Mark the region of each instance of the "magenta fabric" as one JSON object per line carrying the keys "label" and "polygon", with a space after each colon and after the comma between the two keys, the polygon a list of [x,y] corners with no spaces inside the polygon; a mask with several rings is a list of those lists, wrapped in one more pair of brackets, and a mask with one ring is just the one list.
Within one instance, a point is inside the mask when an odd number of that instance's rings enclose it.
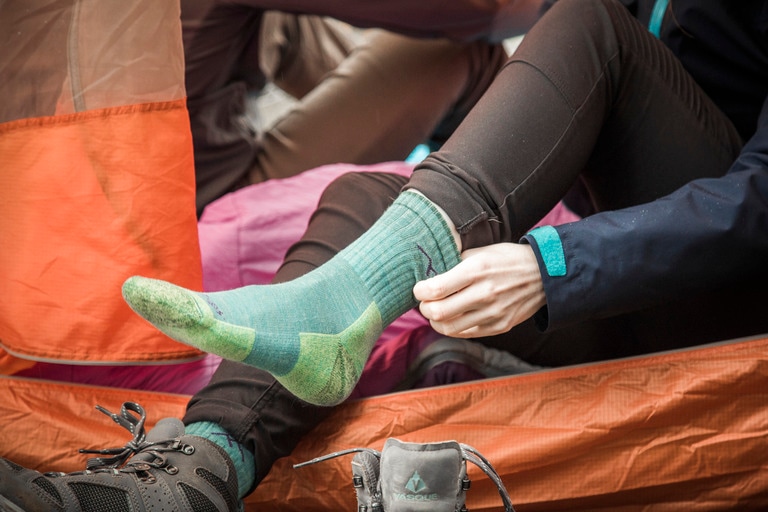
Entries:
{"label": "magenta fabric", "polygon": [[120,388],[145,390],[187,395],[191,395],[195,393],[209,382],[220,361],[218,356],[207,355],[201,359],[185,363],[146,365],[78,365],[47,363],[37,363],[32,367],[17,373],[16,376],[63,382]]}
{"label": "magenta fabric", "polygon": [[254,284],[265,284],[270,282],[289,247],[301,237],[324,189],[337,177],[350,172],[383,172],[410,175],[414,166],[403,162],[390,162],[373,165],[359,166],[348,164],[336,164],[319,167],[290,178],[268,181],[241,189],[216,200],[206,207],[199,221],[199,232],[203,266],[203,284],[206,291],[219,291]]}

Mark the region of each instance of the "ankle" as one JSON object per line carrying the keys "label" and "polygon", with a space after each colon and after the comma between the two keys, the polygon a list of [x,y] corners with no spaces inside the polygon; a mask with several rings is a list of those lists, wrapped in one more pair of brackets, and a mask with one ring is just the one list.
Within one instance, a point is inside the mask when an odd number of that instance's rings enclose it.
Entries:
{"label": "ankle", "polygon": [[414,193],[422,197],[431,203],[431,204],[443,219],[454,240],[458,252],[461,253],[462,249],[462,242],[461,237],[455,225],[445,210],[444,210],[418,190],[414,189],[408,189],[408,192]]}

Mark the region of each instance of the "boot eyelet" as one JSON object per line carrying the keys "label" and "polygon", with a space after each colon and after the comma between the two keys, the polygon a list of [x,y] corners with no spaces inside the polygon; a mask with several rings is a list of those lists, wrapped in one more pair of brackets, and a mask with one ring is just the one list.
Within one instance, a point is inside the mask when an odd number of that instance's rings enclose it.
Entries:
{"label": "boot eyelet", "polygon": [[149,473],[145,473],[144,475],[139,477],[139,479],[143,482],[147,484],[153,484],[157,482],[157,480],[153,475]]}
{"label": "boot eyelet", "polygon": [[169,474],[174,475],[178,473],[179,471],[179,469],[177,467],[173,466],[167,466],[167,467],[163,469]]}
{"label": "boot eyelet", "polygon": [[187,455],[192,455],[195,451],[195,450],[194,446],[190,445],[184,445],[182,449],[182,452]]}

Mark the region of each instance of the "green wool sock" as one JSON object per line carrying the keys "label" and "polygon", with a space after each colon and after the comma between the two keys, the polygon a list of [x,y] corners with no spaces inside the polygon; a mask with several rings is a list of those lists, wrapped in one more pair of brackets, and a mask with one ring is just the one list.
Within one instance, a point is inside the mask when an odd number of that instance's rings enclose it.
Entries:
{"label": "green wool sock", "polygon": [[459,254],[450,229],[441,214],[429,200],[414,192],[404,192],[372,227],[358,239],[322,266],[290,282],[271,285],[255,285],[217,293],[198,293],[161,281],[139,277],[129,278],[123,285],[123,297],[137,313],[174,339],[228,359],[252,365],[267,371],[296,396],[313,404],[330,406],[341,402],[349,396],[357,382],[374,344],[385,327],[416,304],[411,291],[416,282],[446,271],[459,263]]}
{"label": "green wool sock", "polygon": [[220,426],[216,423],[212,422],[196,422],[189,425],[184,429],[186,434],[203,438],[208,440],[214,443],[223,449],[231,459],[236,470],[239,489],[239,498],[242,499],[251,488],[254,482],[256,472],[254,455],[239,443]]}

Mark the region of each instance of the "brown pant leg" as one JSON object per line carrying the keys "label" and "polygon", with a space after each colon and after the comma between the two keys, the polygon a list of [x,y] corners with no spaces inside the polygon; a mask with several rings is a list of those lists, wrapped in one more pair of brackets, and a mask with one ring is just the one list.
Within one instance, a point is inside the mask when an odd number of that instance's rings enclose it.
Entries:
{"label": "brown pant leg", "polygon": [[226,4],[212,0],[182,0],[182,26],[186,65],[185,76],[195,157],[198,214],[211,201],[248,183],[247,176],[261,143],[256,128],[249,121],[246,106],[249,91],[259,90],[271,79],[292,94],[301,95],[314,88],[327,73],[338,66],[351,50],[353,29],[344,25],[321,17],[268,12],[247,6]]}
{"label": "brown pant leg", "polygon": [[351,54],[361,37],[359,30],[346,24],[330,18],[308,15],[297,15],[275,11],[269,11],[264,14],[255,55],[247,59],[250,65],[257,64],[266,79],[294,98],[301,99],[314,88],[332,71]]}
{"label": "brown pant leg", "polygon": [[265,133],[249,175],[251,184],[270,179],[288,177],[321,165],[339,162],[362,164],[405,159],[416,145],[427,140],[436,130],[447,132],[466,114],[485,90],[506,58],[504,48],[483,43],[460,44],[444,40],[422,40],[376,30],[367,32],[366,38],[338,68],[333,71],[292,110]]}
{"label": "brown pant leg", "polygon": [[[213,200],[244,185],[278,177],[287,177],[327,163],[346,162],[363,164],[403,158],[437,128],[444,138],[478,99],[506,58],[502,47],[478,43],[461,44],[440,40],[418,40],[378,31],[329,74],[352,44],[343,26],[326,18],[271,14],[241,5],[220,4],[209,0],[184,0],[182,7],[190,117],[195,149],[198,213]],[[262,138],[247,122],[245,101],[249,88],[260,87],[266,80],[266,71],[283,89],[304,100]]]}

